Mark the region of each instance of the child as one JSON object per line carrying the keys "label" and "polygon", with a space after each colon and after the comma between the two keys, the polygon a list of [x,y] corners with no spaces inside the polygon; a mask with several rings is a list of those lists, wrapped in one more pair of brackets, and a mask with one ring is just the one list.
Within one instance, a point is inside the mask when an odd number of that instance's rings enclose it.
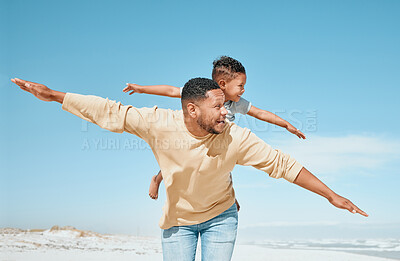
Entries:
{"label": "child", "polygon": [[[222,56],[213,62],[212,79],[216,81],[225,95],[225,100],[224,107],[227,109],[228,113],[225,117],[230,121],[235,121],[235,113],[247,114],[263,121],[285,128],[290,132],[302,139],[305,139],[305,135],[299,130],[294,127],[289,123],[271,112],[260,109],[254,106],[248,101],[241,97],[244,92],[244,86],[246,82],[246,74],[245,69],[240,62],[230,57]],[[129,95],[136,93],[142,93],[181,98],[181,88],[167,85],[142,86],[135,84],[128,84],[123,90],[125,92],[130,92]],[[149,196],[153,199],[158,199],[158,194],[159,186],[163,178],[160,170],[159,173],[152,177],[149,192]],[[238,211],[240,207],[237,201]]]}

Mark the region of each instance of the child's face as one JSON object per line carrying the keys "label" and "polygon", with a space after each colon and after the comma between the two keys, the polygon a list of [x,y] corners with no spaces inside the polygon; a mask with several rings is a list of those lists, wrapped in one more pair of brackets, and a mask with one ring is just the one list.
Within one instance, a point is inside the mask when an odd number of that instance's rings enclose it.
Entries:
{"label": "child's face", "polygon": [[233,79],[227,82],[223,81],[223,80],[219,82],[219,84],[225,95],[225,97],[226,101],[230,100],[236,102],[238,102],[241,96],[244,92],[244,86],[246,83],[246,74],[242,73],[237,73],[236,77]]}

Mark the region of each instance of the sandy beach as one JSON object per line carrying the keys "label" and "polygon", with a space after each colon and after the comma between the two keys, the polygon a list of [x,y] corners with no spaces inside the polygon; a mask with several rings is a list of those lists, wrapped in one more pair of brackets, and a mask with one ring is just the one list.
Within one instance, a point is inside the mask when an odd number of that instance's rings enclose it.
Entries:
{"label": "sandy beach", "polygon": [[[88,231],[83,231],[70,227],[63,228],[53,227],[52,229],[44,230],[25,231],[18,229],[0,229],[0,260],[9,261],[56,261],[89,260],[104,261],[108,260],[119,261],[136,260],[140,261],[155,260],[162,260],[162,252],[160,239],[151,237],[138,237],[126,235],[108,235],[100,234]],[[288,261],[297,260],[317,261],[321,260],[328,261],[332,260],[351,261],[372,261],[395,260],[391,259],[336,251],[289,249],[275,249],[257,245],[251,245],[237,244],[234,251],[233,260],[249,260],[256,261],[260,260],[279,261],[283,260]],[[201,260],[200,250],[196,256],[196,260]]]}
{"label": "sandy beach", "polygon": [[[136,260],[141,261],[162,260],[162,253],[129,251],[122,252],[114,251],[107,252],[100,250],[95,251],[75,250],[50,250],[42,251],[38,250],[22,251],[2,251],[0,254],[0,260],[9,261],[55,261],[71,261],[73,260],[92,261],[96,260],[101,261],[129,261]],[[232,260],[238,261],[243,260],[262,261],[266,260],[273,261],[297,261],[299,260],[318,261],[322,260],[327,261],[375,261],[394,260],[392,259],[373,257],[348,253],[314,250],[283,250],[267,249],[257,246],[237,245]],[[201,260],[199,253],[195,260]]]}

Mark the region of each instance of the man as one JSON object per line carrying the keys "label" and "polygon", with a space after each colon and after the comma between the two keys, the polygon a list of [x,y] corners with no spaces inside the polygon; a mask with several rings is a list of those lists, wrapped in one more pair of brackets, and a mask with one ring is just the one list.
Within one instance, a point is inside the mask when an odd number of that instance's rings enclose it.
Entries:
{"label": "man", "polygon": [[50,89],[43,85],[18,79],[11,79],[22,89],[45,101],[55,101],[61,103],[63,109],[113,132],[121,133],[125,131],[136,135],[144,140],[150,145],[163,173],[167,197],[160,223],[162,229],[162,243],[164,260],[194,260],[198,237],[201,236],[203,260],[230,260],[235,243],[237,227],[237,213],[234,194],[230,174],[236,164],[249,165],[266,172],[272,177],[285,179],[324,197],[334,206],[367,216],[368,215],[348,200],[336,194],[290,156],[272,148],[247,129],[243,129],[232,123],[225,122],[226,110],[223,105],[225,97],[218,85],[210,79],[196,78],[186,82],[182,92],[182,111],[174,111],[154,108],[136,108],[98,97],[59,92]]}

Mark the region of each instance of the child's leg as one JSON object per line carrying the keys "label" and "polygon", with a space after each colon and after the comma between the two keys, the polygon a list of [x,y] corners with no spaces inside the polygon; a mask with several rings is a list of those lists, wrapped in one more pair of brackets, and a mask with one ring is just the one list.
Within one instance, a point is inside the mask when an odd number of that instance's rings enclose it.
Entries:
{"label": "child's leg", "polygon": [[240,206],[236,198],[235,197],[235,201],[237,208],[238,213],[240,209]]}
{"label": "child's leg", "polygon": [[154,175],[151,180],[149,191],[149,196],[153,199],[157,199],[158,197],[158,192],[160,184],[163,179],[162,175],[161,174],[161,170],[160,170],[157,175]]}

